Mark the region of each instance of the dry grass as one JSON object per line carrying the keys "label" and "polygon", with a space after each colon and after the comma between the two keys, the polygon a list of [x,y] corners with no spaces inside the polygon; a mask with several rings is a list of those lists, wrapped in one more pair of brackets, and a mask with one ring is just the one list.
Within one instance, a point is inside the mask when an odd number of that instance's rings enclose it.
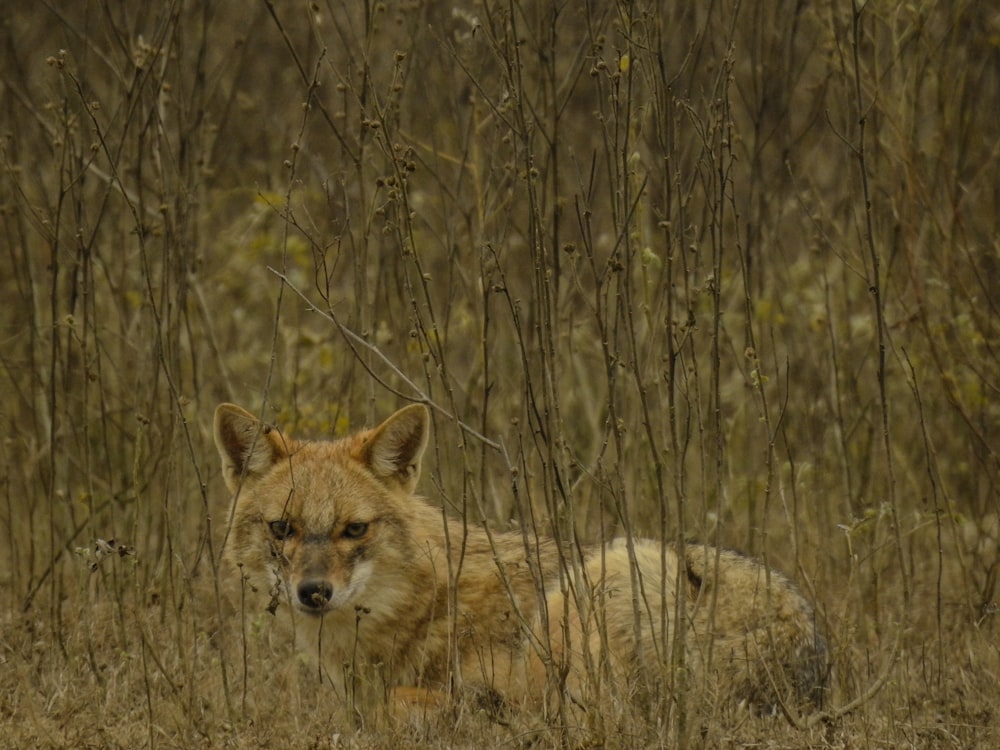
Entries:
{"label": "dry grass", "polygon": [[[626,531],[671,539],[690,536],[753,552],[790,574],[815,601],[834,657],[833,716],[805,727],[718,710],[690,720],[683,695],[669,717],[609,716],[590,741],[610,746],[991,748],[1000,745],[997,591],[1000,466],[1000,238],[995,113],[1000,101],[1000,14],[979,2],[657,3],[367,3],[358,8],[267,1],[257,4],[15,4],[5,12],[0,80],[3,331],[0,537],[0,745],[12,747],[345,747],[522,745],[526,736],[463,712],[414,727],[358,726],[262,616],[218,594],[218,560],[228,516],[209,425],[216,402],[235,399],[302,433],[335,433],[373,422],[407,399],[427,399],[435,408],[435,441],[422,491],[474,522],[535,524],[564,539],[596,540]],[[550,726],[533,739],[542,747],[565,740]]]}

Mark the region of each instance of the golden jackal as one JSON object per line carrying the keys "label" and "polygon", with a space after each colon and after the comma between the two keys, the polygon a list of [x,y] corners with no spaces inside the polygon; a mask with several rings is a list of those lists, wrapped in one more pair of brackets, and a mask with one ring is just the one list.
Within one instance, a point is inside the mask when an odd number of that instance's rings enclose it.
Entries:
{"label": "golden jackal", "polygon": [[581,552],[528,533],[494,533],[444,517],[442,511],[414,494],[429,430],[429,414],[421,404],[401,409],[376,428],[336,441],[294,440],[235,405],[222,404],[215,413],[215,436],[226,484],[235,496],[226,554],[252,587],[275,595],[271,607],[289,601],[299,637],[317,648],[324,673],[347,695],[435,702],[454,690],[504,708],[533,705],[544,712],[556,699],[584,709],[610,697],[647,701],[682,686],[708,689],[707,699],[746,703],[761,712],[817,700],[824,683],[824,647],[815,630],[813,611],[789,580],[745,556],[703,545],[686,545],[681,556],[676,547],[644,539],[622,540]]}

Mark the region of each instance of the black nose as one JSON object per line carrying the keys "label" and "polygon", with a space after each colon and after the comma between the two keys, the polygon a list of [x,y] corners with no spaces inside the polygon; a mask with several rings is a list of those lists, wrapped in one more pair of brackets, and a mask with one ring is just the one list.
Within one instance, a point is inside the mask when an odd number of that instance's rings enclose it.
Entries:
{"label": "black nose", "polygon": [[305,580],[298,587],[297,593],[300,603],[308,609],[323,610],[332,598],[333,594],[333,587],[327,582],[323,580]]}

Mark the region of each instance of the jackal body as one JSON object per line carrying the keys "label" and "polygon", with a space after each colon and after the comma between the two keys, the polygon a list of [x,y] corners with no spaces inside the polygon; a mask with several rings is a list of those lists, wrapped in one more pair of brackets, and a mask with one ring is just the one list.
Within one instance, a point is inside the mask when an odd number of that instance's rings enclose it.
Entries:
{"label": "jackal body", "polygon": [[702,545],[687,545],[681,558],[674,546],[643,539],[617,540],[574,557],[551,541],[517,533],[493,533],[461,523],[414,494],[429,430],[428,410],[418,405],[403,408],[377,427],[336,441],[295,441],[237,406],[222,404],[215,413],[215,436],[227,485],[235,497],[226,555],[251,585],[291,604],[300,640],[316,647],[328,678],[345,690],[360,683],[369,695],[441,695],[455,687],[483,689],[512,705],[548,703],[559,690],[577,706],[601,700],[605,691],[628,696],[670,684],[676,617],[684,617],[683,659],[686,685],[707,684],[717,698],[746,702],[760,710],[816,698],[823,683],[823,646],[815,631],[812,609],[789,580],[746,556]]}

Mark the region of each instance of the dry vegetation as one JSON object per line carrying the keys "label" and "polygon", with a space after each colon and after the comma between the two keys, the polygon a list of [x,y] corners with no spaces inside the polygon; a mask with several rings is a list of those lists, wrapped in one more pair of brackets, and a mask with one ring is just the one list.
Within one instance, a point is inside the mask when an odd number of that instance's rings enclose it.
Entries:
{"label": "dry vegetation", "polygon": [[[533,524],[567,539],[594,541],[625,531],[666,538],[699,538],[755,553],[786,572],[816,601],[836,676],[825,717],[758,719],[715,708],[696,716],[682,695],[666,715],[595,718],[593,745],[990,748],[1000,745],[1000,667],[997,582],[1000,499],[1000,192],[996,119],[1000,100],[1000,14],[986,2],[611,2],[375,2],[131,3],[13,3],[5,7],[0,81],[3,441],[0,445],[0,747],[475,747],[484,741],[516,747],[523,737],[464,712],[414,727],[355,726],[309,667],[270,631],[269,617],[217,597],[218,561],[228,510],[209,429],[215,403],[233,399],[302,434],[338,433],[374,422],[410,399],[433,404],[435,437],[422,491],[471,523]],[[553,727],[535,737],[540,748],[561,742]]]}

